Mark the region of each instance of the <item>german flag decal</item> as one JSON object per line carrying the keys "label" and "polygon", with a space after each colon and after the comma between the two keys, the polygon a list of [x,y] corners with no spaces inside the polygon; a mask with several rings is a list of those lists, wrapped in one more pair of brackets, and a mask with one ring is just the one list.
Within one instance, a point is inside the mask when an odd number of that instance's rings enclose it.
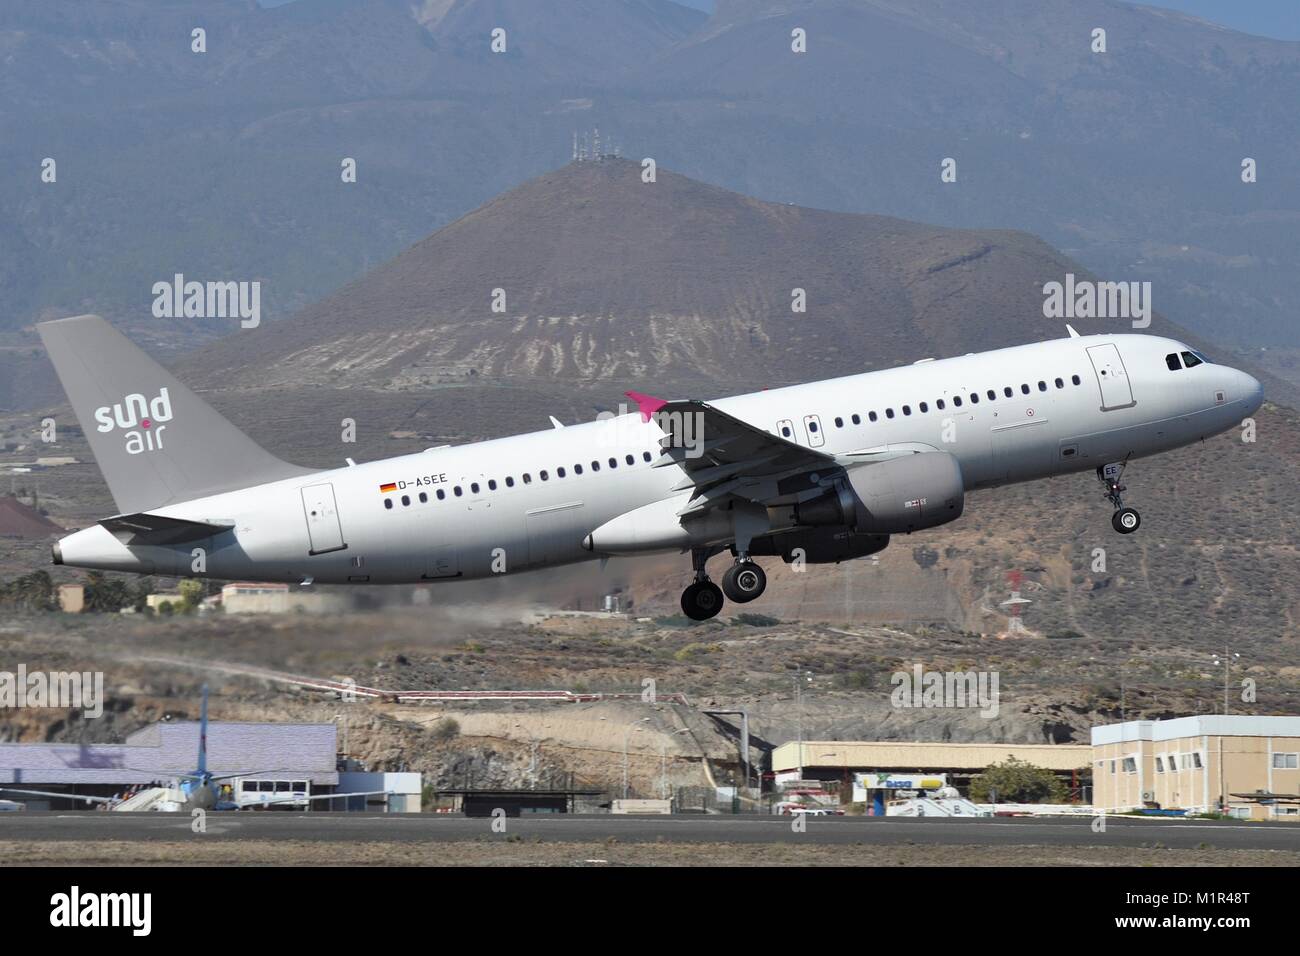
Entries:
{"label": "german flag decal", "polygon": [[396,483],[385,483],[380,486],[380,493],[387,493],[397,491],[397,487]]}

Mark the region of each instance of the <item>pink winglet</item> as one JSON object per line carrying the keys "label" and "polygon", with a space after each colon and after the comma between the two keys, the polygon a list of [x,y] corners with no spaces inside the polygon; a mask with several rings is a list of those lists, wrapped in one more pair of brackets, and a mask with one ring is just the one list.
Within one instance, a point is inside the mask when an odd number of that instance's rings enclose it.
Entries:
{"label": "pink winglet", "polygon": [[661,399],[633,391],[626,391],[625,395],[636,402],[639,408],[643,422],[649,422],[653,414],[668,404],[666,400]]}

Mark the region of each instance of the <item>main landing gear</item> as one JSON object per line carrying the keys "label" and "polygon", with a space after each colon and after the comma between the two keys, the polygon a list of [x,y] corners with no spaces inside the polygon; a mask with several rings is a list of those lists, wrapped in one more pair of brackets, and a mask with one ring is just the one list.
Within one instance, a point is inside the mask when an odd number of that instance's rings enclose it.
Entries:
{"label": "main landing gear", "polygon": [[1122,494],[1127,488],[1120,482],[1127,461],[1107,464],[1097,469],[1097,477],[1106,489],[1104,496],[1113,504],[1115,510],[1112,516],[1111,522],[1114,529],[1121,534],[1130,534],[1140,527],[1141,519],[1139,513],[1134,509],[1123,505]]}
{"label": "main landing gear", "polygon": [[705,566],[708,558],[720,551],[698,548],[692,550],[692,561],[696,580],[684,590],[681,600],[682,611],[693,620],[707,620],[717,615],[723,607],[724,596],[737,603],[746,603],[760,597],[766,586],[766,576],[761,567],[752,561],[746,552],[739,554],[735,562],[723,575],[721,589],[708,578]]}
{"label": "main landing gear", "polygon": [[724,574],[722,580],[722,589],[727,598],[737,603],[747,603],[761,596],[766,586],[766,575],[760,566],[747,558],[737,560]]}

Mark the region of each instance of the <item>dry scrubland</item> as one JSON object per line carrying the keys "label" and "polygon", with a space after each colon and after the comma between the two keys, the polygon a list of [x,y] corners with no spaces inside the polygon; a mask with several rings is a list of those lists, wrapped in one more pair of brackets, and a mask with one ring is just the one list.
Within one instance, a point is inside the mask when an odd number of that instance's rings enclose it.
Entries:
{"label": "dry scrubland", "polygon": [[[18,740],[111,741],[164,716],[196,717],[199,684],[212,684],[214,719],[335,721],[344,729],[348,751],[374,768],[420,770],[433,786],[510,786],[569,781],[604,789],[621,787],[624,745],[633,791],[654,796],[664,787],[702,787],[730,781],[738,760],[734,729],[701,713],[701,708],[745,708],[750,714],[754,762],[775,745],[796,737],[801,712],[804,739],[891,739],[1083,743],[1092,723],[1119,719],[1121,701],[1129,718],[1212,711],[1221,699],[1218,672],[1206,662],[1189,666],[1186,647],[1152,638],[991,639],[943,626],[896,627],[787,623],[764,626],[724,621],[689,627],[668,616],[645,622],[555,615],[529,624],[503,622],[504,606],[493,620],[456,608],[397,608],[329,617],[150,619],[56,614],[11,619],[0,632],[0,659],[38,669],[104,670],[108,698],[104,719],[86,721],[72,713],[27,709],[6,713],[0,735]],[[639,694],[648,678],[660,696],[684,693],[689,704],[632,701],[403,704],[363,700],[350,704],[266,679],[263,669],[326,677],[351,677],[362,685],[395,690],[540,689]],[[996,718],[984,719],[974,709],[899,710],[890,705],[891,674],[916,662],[941,670],[992,669],[999,673],[1001,700]],[[1257,678],[1260,690],[1254,713],[1288,713],[1300,709],[1300,676],[1283,645],[1260,642],[1239,673]],[[798,709],[790,690],[796,667],[813,673]]]}

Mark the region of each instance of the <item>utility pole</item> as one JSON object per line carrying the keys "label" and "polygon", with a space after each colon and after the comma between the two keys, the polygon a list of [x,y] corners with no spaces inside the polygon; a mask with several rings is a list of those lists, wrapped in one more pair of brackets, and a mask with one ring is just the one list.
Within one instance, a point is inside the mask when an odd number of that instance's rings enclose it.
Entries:
{"label": "utility pole", "polygon": [[[1233,658],[1240,658],[1240,654],[1235,654],[1230,651],[1229,645],[1225,642],[1224,652],[1222,662],[1224,669],[1224,707],[1223,712],[1226,717],[1230,712],[1230,672],[1231,662]],[[1213,662],[1217,665],[1221,662],[1217,659]]]}
{"label": "utility pole", "polygon": [[797,760],[797,780],[803,780],[803,743],[802,720],[802,700],[800,680],[801,673],[797,671],[794,677],[794,687],[796,702],[797,742],[798,751]]}
{"label": "utility pole", "polygon": [[[641,728],[635,724],[629,724],[625,731],[623,761],[623,780],[622,795],[624,800],[628,799],[629,785],[629,754],[628,749],[630,733]],[[648,722],[651,718],[647,717],[641,719],[640,723]]]}

